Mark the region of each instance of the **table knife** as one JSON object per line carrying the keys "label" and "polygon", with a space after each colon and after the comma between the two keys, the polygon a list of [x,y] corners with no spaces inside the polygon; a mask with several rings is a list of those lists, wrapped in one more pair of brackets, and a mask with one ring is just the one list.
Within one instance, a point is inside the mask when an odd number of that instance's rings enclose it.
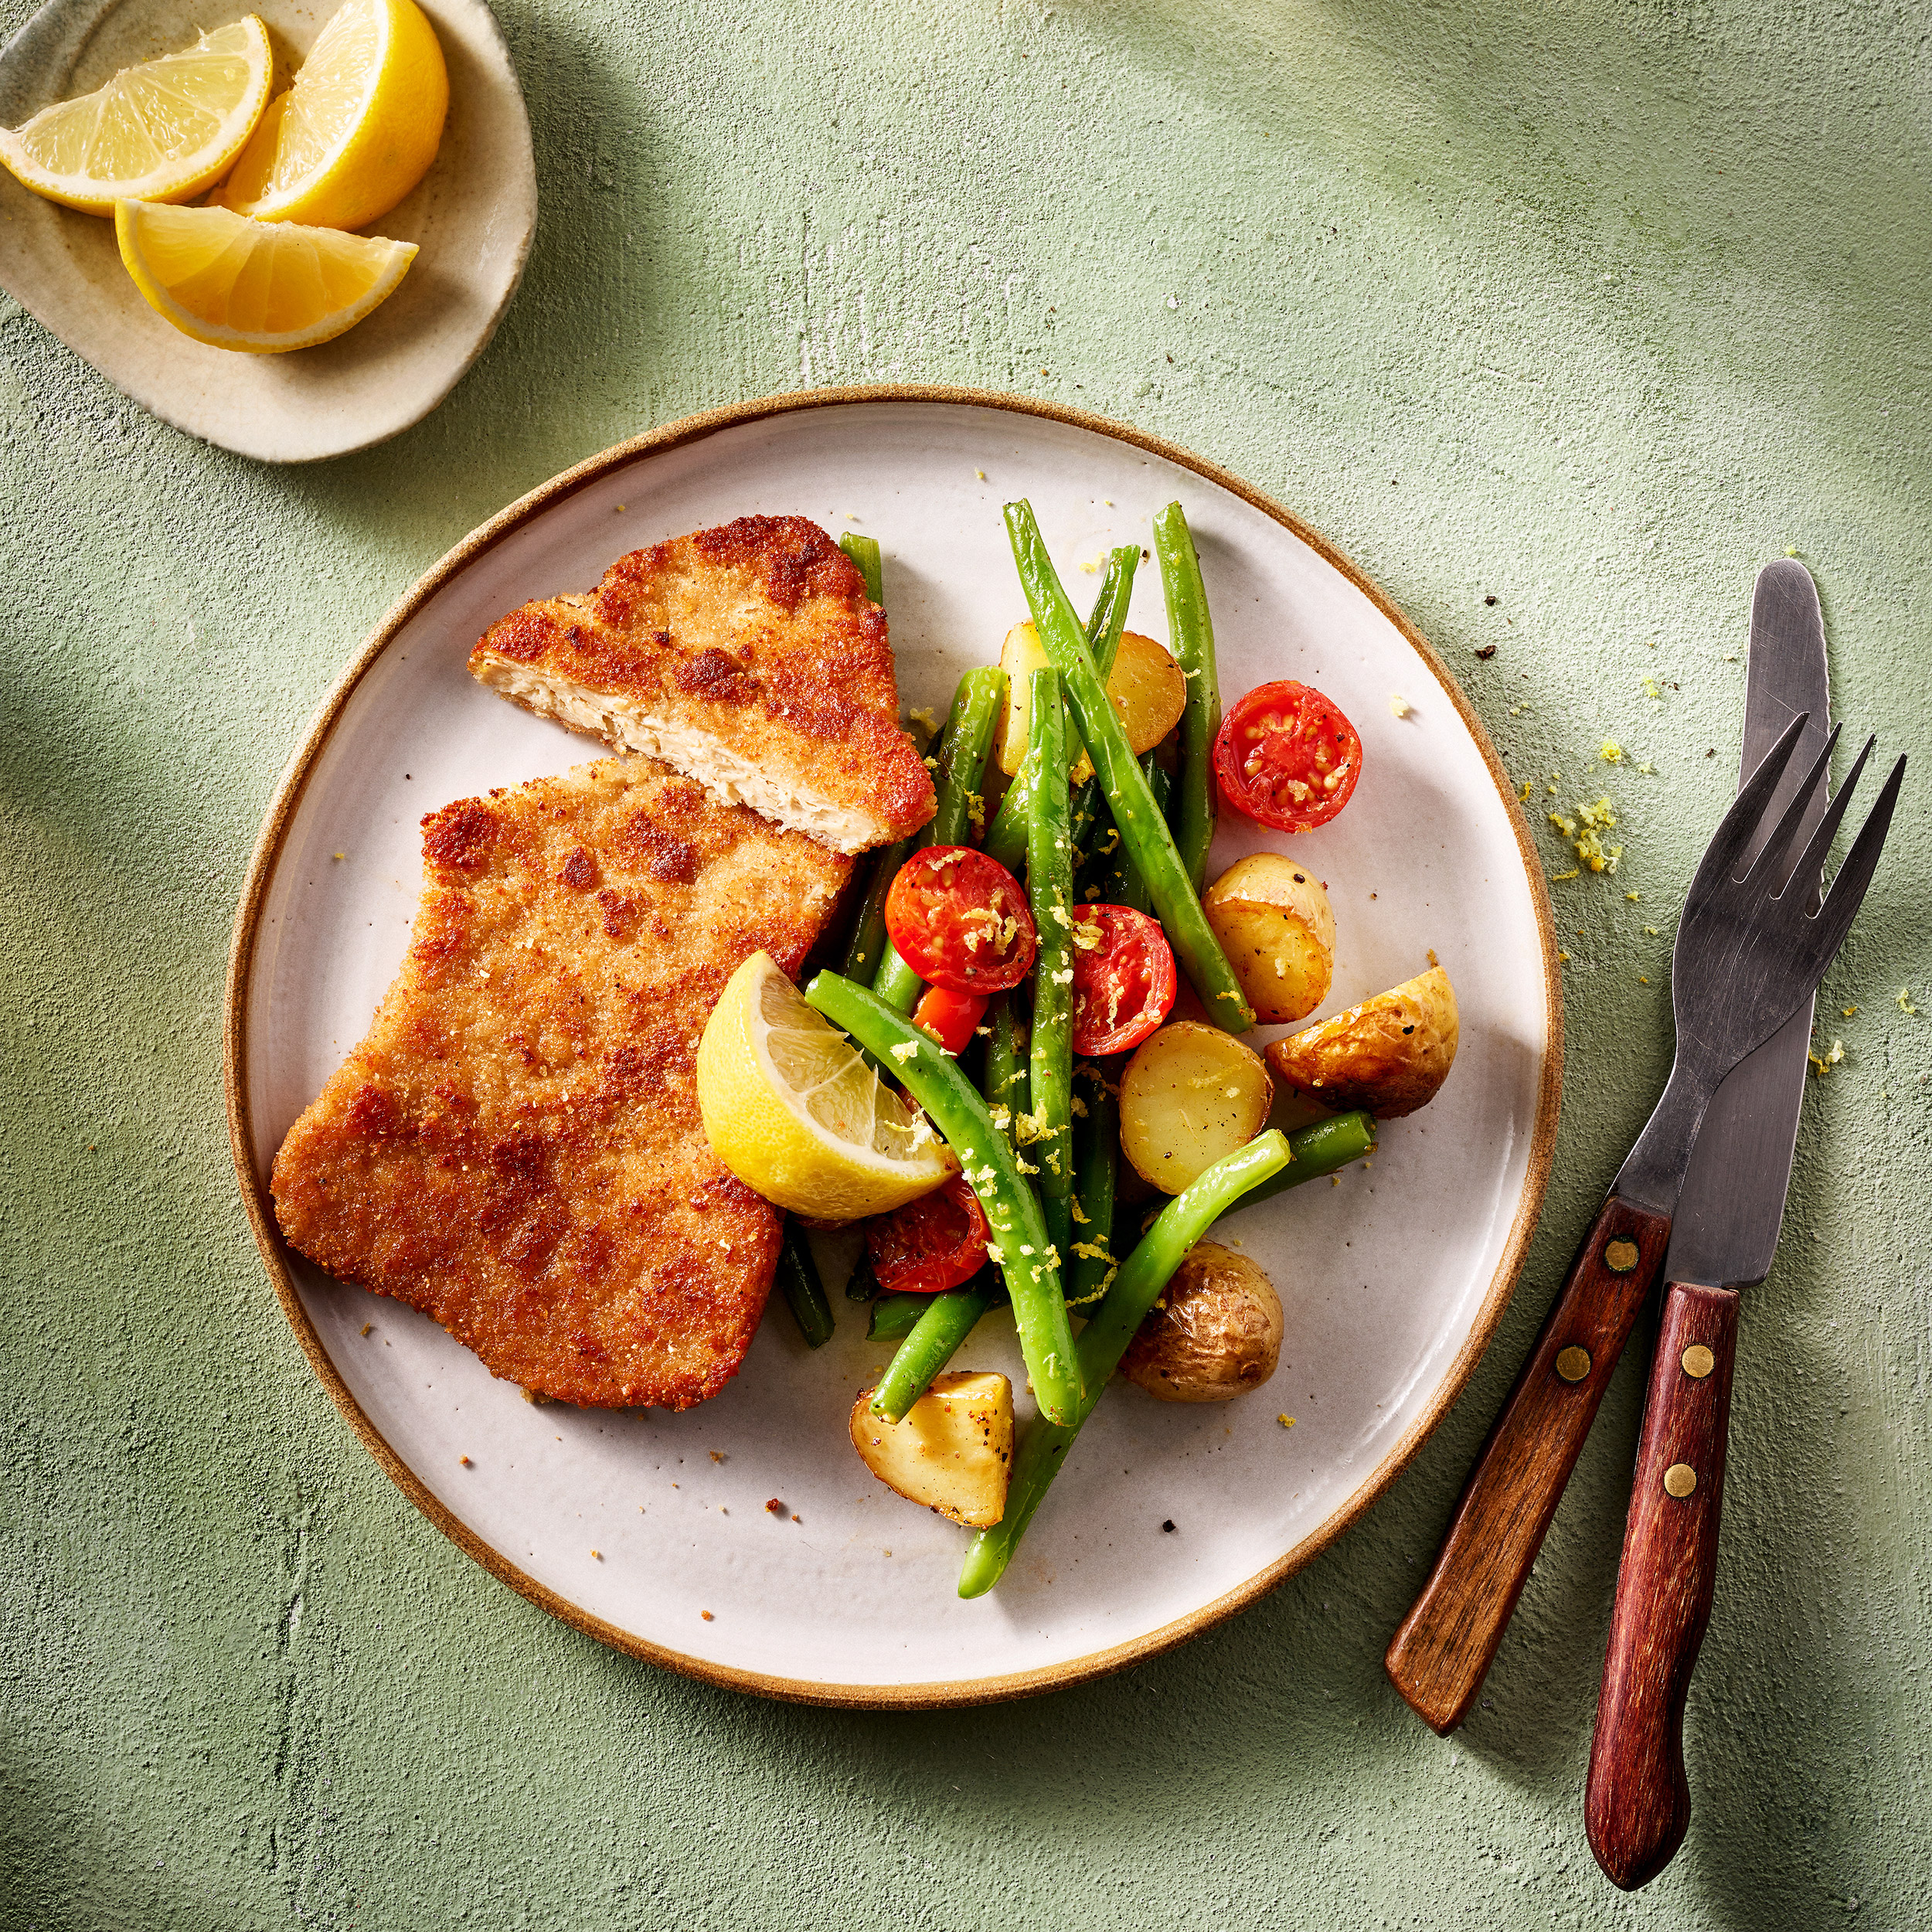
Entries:
{"label": "table knife", "polygon": [[[1700,974],[1738,962],[1722,947],[1685,943],[1694,901],[1715,855],[1740,861],[1740,838],[1760,843],[1776,821],[1787,855],[1799,842],[1776,812],[1757,810],[1772,794],[1787,799],[1821,784],[1822,767],[1815,761],[1801,781],[1794,734],[1811,735],[1810,720],[1792,719],[1747,784],[1706,855],[1680,923],[1672,973],[1678,1051],[1670,1084],[1580,1248],[1533,1349],[1482,1449],[1422,1590],[1388,1646],[1384,1667],[1398,1691],[1430,1727],[1445,1735],[1467,1717],[1500,1642],[1637,1316],[1662,1271],[1679,1189],[1710,1089],[1767,1036],[1757,1034],[1721,1065],[1713,1063],[1709,1017],[1685,1030],[1686,1011],[1699,1005]],[[1866,828],[1872,838],[1860,859],[1875,865],[1903,772],[1895,769]],[[1693,1061],[1700,1066],[1696,1119],[1678,1118],[1693,1085],[1679,1083]],[[1792,587],[1775,577],[1766,590],[1767,614]],[[1852,909],[1862,889],[1849,876],[1839,910]],[[1774,1016],[1781,1025],[1809,1001],[1809,989]],[[1826,808],[1832,825],[1849,801],[1846,793]],[[1752,811],[1739,815],[1747,797],[1757,799]]]}
{"label": "table knife", "polygon": [[[1679,1198],[1665,1264],[1665,1281],[1590,1760],[1585,1818],[1591,1849],[1605,1874],[1626,1890],[1645,1884],[1665,1866],[1683,1842],[1691,1808],[1681,1744],[1685,1699],[1712,1604],[1740,1291],[1767,1275],[1781,1224],[1805,1080],[1814,1000],[1808,998],[1780,1032],[1743,1062],[1724,1082],[1706,1116]],[[1740,782],[1798,713],[1810,716],[1784,788],[1787,798],[1825,739],[1829,685],[1817,590],[1801,563],[1780,559],[1760,573],[1753,600]],[[1825,808],[1821,789],[1808,812],[1804,836]]]}

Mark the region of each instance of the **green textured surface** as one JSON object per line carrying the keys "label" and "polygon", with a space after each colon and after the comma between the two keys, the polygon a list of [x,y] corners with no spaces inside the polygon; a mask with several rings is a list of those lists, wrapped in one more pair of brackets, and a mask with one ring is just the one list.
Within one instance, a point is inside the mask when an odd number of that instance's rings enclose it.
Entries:
{"label": "green textured surface", "polygon": [[[532,104],[543,209],[528,280],[495,344],[436,416],[384,449],[304,471],[266,469],[195,444],[134,408],[9,304],[0,304],[4,631],[5,1423],[0,1590],[0,1926],[63,1928],[785,1927],[1650,1926],[1759,1932],[1924,1923],[1932,1864],[1928,1782],[1927,1073],[1932,1063],[1924,764],[1824,1010],[1846,1057],[1809,1093],[1779,1264],[1746,1304],[1721,1580],[1689,1722],[1697,1816],[1677,1864],[1632,1901],[1598,1877],[1581,1837],[1580,1793],[1640,1392],[1632,1348],[1471,1725],[1437,1741],[1395,1699],[1379,1660],[1577,1236],[1665,1071],[1669,914],[1731,779],[1752,572],[1790,546],[1818,574],[1843,715],[1925,755],[1932,47],[1915,8],[1238,0],[642,7],[517,1],[504,19]],[[1277,492],[1386,586],[1463,675],[1513,774],[1575,787],[1607,732],[1657,770],[1614,772],[1624,875],[1556,887],[1566,947],[1570,1077],[1549,1206],[1519,1296],[1469,1393],[1389,1498],[1324,1559],[1230,1626],[1120,1679],[1015,1706],[923,1717],[821,1715],[710,1691],[612,1655],[522,1604],[444,1542],[381,1477],[308,1372],[261,1274],[234,1193],[220,1114],[217,1012],[229,919],[259,813],[309,710],[395,591],[502,502],[616,438],[699,407],[802,385],[867,379],[949,379],[1052,395],[1177,438]]]}

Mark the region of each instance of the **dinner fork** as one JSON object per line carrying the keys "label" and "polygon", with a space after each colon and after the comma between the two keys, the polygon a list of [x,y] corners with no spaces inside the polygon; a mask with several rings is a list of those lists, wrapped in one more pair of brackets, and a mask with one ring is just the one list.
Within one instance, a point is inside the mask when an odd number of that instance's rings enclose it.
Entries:
{"label": "dinner fork", "polygon": [[1813,886],[1875,742],[1868,742],[1794,865],[1788,857],[1817,790],[1825,781],[1835,733],[1751,863],[1743,865],[1809,717],[1795,716],[1738,794],[1710,841],[1687,893],[1674,949],[1672,986],[1677,1044],[1668,1082],[1577,1253],[1560,1295],[1473,1470],[1427,1583],[1389,1646],[1385,1666],[1399,1691],[1432,1728],[1445,1735],[1467,1716],[1512,1612],[1638,1313],[1664,1261],[1674,1210],[1696,1134],[1715,1092],[1733,1066],[1771,1036],[1811,992],[1845,937],[1871,879],[1892,817],[1906,762],[1899,758],[1827,893],[1816,897]]}

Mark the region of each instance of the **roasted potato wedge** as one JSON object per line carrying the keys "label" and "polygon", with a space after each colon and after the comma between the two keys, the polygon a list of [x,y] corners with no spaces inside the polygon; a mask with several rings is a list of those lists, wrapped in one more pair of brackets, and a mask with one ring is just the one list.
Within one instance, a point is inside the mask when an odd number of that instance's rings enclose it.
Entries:
{"label": "roasted potato wedge", "polygon": [[1134,1170],[1164,1192],[1178,1194],[1210,1165],[1254,1137],[1266,1121],[1273,1100],[1273,1088],[1261,1057],[1228,1033],[1198,1022],[1180,1022],[1162,1027],[1137,1050],[1122,1074],[1120,1094],[1121,1148]]}
{"label": "roasted potato wedge", "polygon": [[1453,1065],[1458,1041],[1458,1005],[1449,977],[1439,965],[1429,971],[1267,1048],[1267,1062],[1289,1090],[1334,1111],[1364,1108],[1380,1118],[1399,1117],[1413,1112],[1435,1097]]}
{"label": "roasted potato wedge", "polygon": [[1191,1250],[1131,1343],[1121,1366],[1126,1378],[1162,1400],[1195,1403],[1226,1400],[1262,1385],[1277,1366],[1284,1328],[1281,1300],[1265,1274],[1250,1260],[1216,1243],[1203,1241]]}
{"label": "roasted potato wedge", "polygon": [[1004,1512],[1012,1461],[1013,1417],[1011,1386],[1005,1376],[995,1372],[947,1372],[936,1376],[930,1388],[896,1425],[869,1412],[872,1389],[862,1390],[851,1412],[849,1434],[860,1457],[873,1474],[896,1492],[970,1528],[986,1528],[999,1522]]}
{"label": "roasted potato wedge", "polygon": [[[1124,632],[1107,686],[1137,757],[1156,747],[1178,722],[1185,706],[1185,679],[1179,665],[1159,642],[1138,634]],[[1001,667],[1007,676],[1007,700],[995,727],[994,750],[1001,769],[1009,777],[1016,774],[1026,750],[1030,699],[1030,673],[1048,662],[1034,625],[1029,621],[1010,629],[1002,648]],[[1084,752],[1071,773],[1071,782],[1083,783],[1093,772]]]}
{"label": "roasted potato wedge", "polygon": [[1325,887],[1304,866],[1278,854],[1261,853],[1242,859],[1213,883],[1202,898],[1203,909],[1259,1021],[1277,1025],[1302,1019],[1327,998],[1332,980],[1335,931],[1333,914]]}

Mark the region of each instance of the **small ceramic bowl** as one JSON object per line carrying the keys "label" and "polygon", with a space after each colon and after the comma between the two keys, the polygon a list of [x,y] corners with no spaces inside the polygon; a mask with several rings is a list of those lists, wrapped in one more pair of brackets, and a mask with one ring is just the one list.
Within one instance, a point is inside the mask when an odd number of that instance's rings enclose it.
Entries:
{"label": "small ceramic bowl", "polygon": [[[375,444],[417,422],[442,400],[488,343],[519,281],[535,223],[536,185],[527,113],[505,41],[482,0],[420,0],[435,26],[449,70],[451,102],[440,149],[425,179],[372,231],[420,244],[420,253],[396,292],[366,321],[328,344],[284,355],[256,356],[207,347],[178,332],[148,307],[121,262],[111,221],[71,210],[36,196],[0,170],[0,286],[124,393],[171,423],[208,441],[269,462],[311,461]],[[192,45],[201,30],[253,10],[265,22],[281,56],[304,56],[334,9],[333,0],[238,0],[227,13],[184,0],[49,0],[0,53],[0,125],[15,128],[43,107],[98,87],[122,68]]]}

